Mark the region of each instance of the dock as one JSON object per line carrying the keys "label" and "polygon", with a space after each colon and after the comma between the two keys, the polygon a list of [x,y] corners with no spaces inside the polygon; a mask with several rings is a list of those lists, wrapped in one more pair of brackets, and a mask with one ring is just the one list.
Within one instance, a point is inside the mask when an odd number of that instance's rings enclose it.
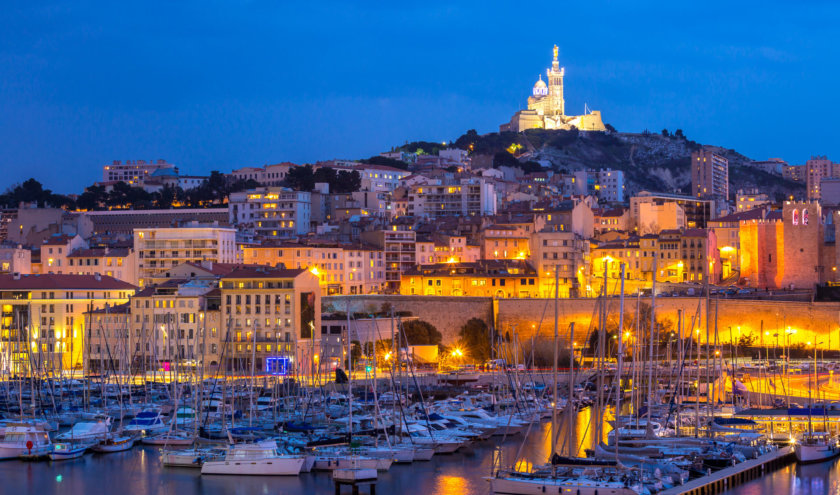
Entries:
{"label": "dock", "polygon": [[660,492],[661,495],[713,495],[721,493],[743,483],[764,475],[769,472],[778,468],[789,464],[793,458],[793,449],[790,445],[761,456],[721,470],[704,477],[690,481],[683,485],[674,487]]}

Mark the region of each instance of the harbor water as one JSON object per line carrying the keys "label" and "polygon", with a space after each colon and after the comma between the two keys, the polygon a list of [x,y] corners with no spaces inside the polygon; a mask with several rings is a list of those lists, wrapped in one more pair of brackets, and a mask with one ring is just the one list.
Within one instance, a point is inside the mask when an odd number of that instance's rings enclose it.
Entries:
{"label": "harbor water", "polygon": [[[25,462],[18,460],[0,461],[0,493],[50,495],[111,493],[121,495],[173,494],[181,495],[278,494],[286,495],[335,494],[330,472],[303,473],[293,477],[202,476],[199,469],[163,467],[161,463],[159,447],[139,446],[129,451],[109,454],[88,454],[79,459],[57,462]],[[469,449],[448,455],[435,455],[431,461],[406,464],[393,464],[387,472],[379,472],[377,494],[418,494],[487,495],[490,484],[483,478],[490,475],[495,461],[501,457],[501,462],[508,467],[518,458],[518,468],[528,470],[531,466],[545,464],[550,448],[550,421],[534,425],[527,436],[517,435],[509,438],[493,437],[489,440],[473,444]],[[591,447],[590,425],[594,409],[588,408],[578,412],[572,434],[576,452]],[[559,431],[561,448],[569,431],[564,427]]]}
{"label": "harbor water", "polygon": [[[173,494],[182,495],[275,494],[286,495],[335,494],[330,472],[303,473],[293,477],[202,476],[199,469],[163,467],[161,463],[159,447],[139,446],[129,451],[110,454],[88,454],[78,459],[60,462],[25,462],[18,460],[0,461],[0,493],[50,495],[111,493],[122,495]],[[527,436],[517,435],[509,438],[495,437],[450,455],[435,455],[431,461],[408,464],[395,464],[386,472],[380,472],[376,490],[380,494],[420,494],[485,495],[489,493],[489,485],[484,479],[499,461],[507,468],[518,459],[517,468],[524,470],[545,463],[550,449],[550,421],[534,425]],[[794,463],[727,491],[726,495],[817,495],[840,494],[840,461],[801,466]],[[582,455],[584,450],[593,446],[591,422],[595,412],[593,408],[586,408],[577,414],[572,430],[573,452]],[[564,424],[559,431],[558,450],[566,454],[569,432]]]}

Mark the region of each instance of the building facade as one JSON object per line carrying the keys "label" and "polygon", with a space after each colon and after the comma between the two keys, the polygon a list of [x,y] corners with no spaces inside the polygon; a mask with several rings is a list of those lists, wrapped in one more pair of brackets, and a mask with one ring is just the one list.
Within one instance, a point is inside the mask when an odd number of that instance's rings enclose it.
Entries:
{"label": "building facade", "polygon": [[692,195],[696,198],[713,198],[725,201],[729,199],[729,185],[728,160],[724,157],[708,149],[700,149],[702,150],[692,152],[691,159],[692,189]]}
{"label": "building facade", "polygon": [[265,187],[231,194],[229,200],[230,223],[242,231],[246,231],[259,238],[268,239],[289,238],[305,234],[310,231],[311,206],[311,196],[309,192],[292,190],[287,188],[273,187]]}
{"label": "building facade", "polygon": [[187,262],[199,263],[206,261],[217,263],[235,263],[237,259],[236,232],[234,229],[211,225],[189,224],[179,228],[163,228],[135,229],[134,234],[134,246],[137,262],[136,272],[140,287],[166,281],[161,275],[165,270]]}

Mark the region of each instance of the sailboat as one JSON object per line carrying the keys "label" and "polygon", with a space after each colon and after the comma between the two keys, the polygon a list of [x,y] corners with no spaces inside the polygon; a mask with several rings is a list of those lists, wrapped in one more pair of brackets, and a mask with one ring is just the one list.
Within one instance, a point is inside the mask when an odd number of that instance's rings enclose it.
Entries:
{"label": "sailboat", "polygon": [[[484,479],[489,481],[492,493],[499,495],[535,495],[547,493],[574,493],[578,495],[595,495],[607,493],[611,495],[638,495],[648,493],[647,488],[631,477],[629,471],[623,470],[621,465],[615,461],[600,461],[589,458],[573,457],[573,445],[569,444],[569,457],[562,457],[553,453],[558,434],[556,406],[552,413],[552,452],[549,465],[527,472],[498,470],[493,476]],[[554,401],[558,398],[557,390],[558,354],[558,326],[559,272],[555,267],[554,355]],[[622,266],[622,306],[623,302],[624,265]],[[607,294],[605,269],[604,300]],[[570,379],[570,395],[573,389],[573,379]],[[573,337],[574,327],[572,323],[570,341]],[[603,394],[603,386],[599,386],[599,394]],[[599,345],[599,352],[603,353],[603,345]],[[568,408],[570,418],[574,408]],[[601,332],[605,331],[602,319]]]}
{"label": "sailboat", "polygon": [[[825,461],[831,459],[840,455],[840,439],[828,432],[818,432],[814,431],[812,413],[813,413],[812,386],[811,376],[809,373],[809,394],[808,417],[808,431],[797,436],[794,446],[795,454],[799,463],[813,463]],[[818,378],[817,373],[817,346],[815,343],[814,348],[814,358],[813,365],[814,381],[816,382]]]}

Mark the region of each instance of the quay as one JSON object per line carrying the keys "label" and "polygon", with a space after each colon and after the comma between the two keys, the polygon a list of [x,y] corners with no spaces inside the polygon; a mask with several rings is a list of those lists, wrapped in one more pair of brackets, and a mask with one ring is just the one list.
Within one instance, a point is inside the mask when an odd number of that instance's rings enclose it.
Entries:
{"label": "quay", "polygon": [[713,495],[721,493],[735,486],[764,475],[768,472],[789,464],[794,458],[793,447],[787,446],[761,456],[721,470],[704,477],[693,480],[685,484],[662,491],[659,495]]}

